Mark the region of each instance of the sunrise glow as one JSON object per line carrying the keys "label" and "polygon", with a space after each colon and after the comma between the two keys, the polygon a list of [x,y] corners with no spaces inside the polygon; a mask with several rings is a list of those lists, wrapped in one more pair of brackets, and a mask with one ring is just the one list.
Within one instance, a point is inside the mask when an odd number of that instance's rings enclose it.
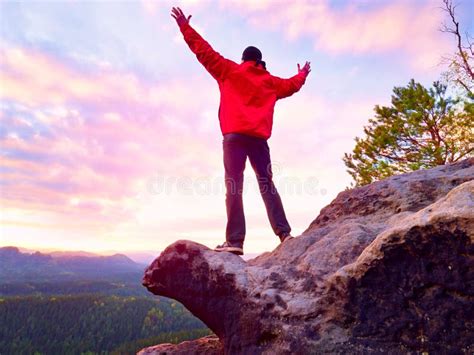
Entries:
{"label": "sunrise glow", "polygon": [[[354,1],[266,0],[148,1],[111,1],[1,2],[0,82],[1,206],[0,246],[13,245],[32,249],[81,250],[106,253],[111,251],[156,253],[178,239],[189,239],[213,247],[224,240],[226,220],[223,183],[222,138],[217,117],[219,94],[217,86],[188,49],[170,13],[171,7],[177,5],[192,16],[191,24],[224,56],[237,61],[246,45],[258,45],[271,73],[285,78],[296,74],[297,63],[311,61],[313,70],[301,92],[276,104],[273,137],[269,140],[275,176],[294,235],[302,233],[322,208],[351,182],[342,160],[343,154],[352,150],[355,136],[362,134],[363,125],[371,118],[374,105],[389,103],[392,87],[406,85],[411,77],[428,86],[441,75],[441,56],[454,51],[452,38],[438,31],[445,15],[435,0]],[[251,166],[247,164],[244,201],[247,225],[246,253],[258,253],[272,249],[279,243],[270,227]],[[460,21],[473,27],[471,1],[462,1],[459,8]]]}

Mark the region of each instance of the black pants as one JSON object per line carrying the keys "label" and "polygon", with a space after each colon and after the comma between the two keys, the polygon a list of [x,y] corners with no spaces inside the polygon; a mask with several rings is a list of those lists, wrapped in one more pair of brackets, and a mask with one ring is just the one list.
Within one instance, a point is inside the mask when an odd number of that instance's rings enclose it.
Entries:
{"label": "black pants", "polygon": [[223,142],[226,194],[227,225],[226,230],[226,241],[235,245],[243,246],[246,230],[242,196],[244,177],[244,172],[247,156],[258,179],[259,189],[264,202],[270,223],[275,234],[289,233],[291,230],[284,211],[281,199],[275,186],[272,179],[272,174],[269,148],[266,140],[261,138],[235,133],[224,134]]}

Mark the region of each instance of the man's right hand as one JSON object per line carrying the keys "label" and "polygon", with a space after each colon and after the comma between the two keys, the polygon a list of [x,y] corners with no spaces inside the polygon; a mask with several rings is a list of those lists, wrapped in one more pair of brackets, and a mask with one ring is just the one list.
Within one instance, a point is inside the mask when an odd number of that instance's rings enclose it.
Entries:
{"label": "man's right hand", "polygon": [[306,78],[308,76],[311,70],[310,63],[311,62],[306,61],[305,66],[304,64],[303,68],[300,68],[300,64],[297,64],[298,70],[298,74],[304,74]]}
{"label": "man's right hand", "polygon": [[185,24],[188,24],[192,15],[189,15],[186,19],[186,17],[181,9],[178,6],[177,8],[173,7],[172,10],[171,16],[175,19],[179,27],[180,27]]}

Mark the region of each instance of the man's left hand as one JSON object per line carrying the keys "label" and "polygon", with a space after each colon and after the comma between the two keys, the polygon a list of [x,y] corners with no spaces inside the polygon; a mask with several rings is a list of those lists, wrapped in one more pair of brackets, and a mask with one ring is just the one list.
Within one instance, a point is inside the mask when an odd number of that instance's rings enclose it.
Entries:
{"label": "man's left hand", "polygon": [[299,64],[297,64],[299,74],[304,74],[306,78],[307,77],[311,71],[311,69],[310,62],[306,61],[305,65],[301,69]]}

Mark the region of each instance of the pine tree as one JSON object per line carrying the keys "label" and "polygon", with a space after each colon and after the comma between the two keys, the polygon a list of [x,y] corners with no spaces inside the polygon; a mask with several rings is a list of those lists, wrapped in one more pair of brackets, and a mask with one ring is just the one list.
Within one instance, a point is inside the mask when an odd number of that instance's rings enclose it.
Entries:
{"label": "pine tree", "polygon": [[431,89],[426,88],[412,79],[406,87],[394,87],[390,107],[375,106],[375,115],[364,128],[365,138],[355,138],[356,144],[351,154],[345,153],[343,160],[355,182],[355,186],[361,186],[392,175],[445,164],[455,162],[461,159],[474,156],[474,101],[470,98],[452,98],[447,95],[447,86],[436,81]]}

